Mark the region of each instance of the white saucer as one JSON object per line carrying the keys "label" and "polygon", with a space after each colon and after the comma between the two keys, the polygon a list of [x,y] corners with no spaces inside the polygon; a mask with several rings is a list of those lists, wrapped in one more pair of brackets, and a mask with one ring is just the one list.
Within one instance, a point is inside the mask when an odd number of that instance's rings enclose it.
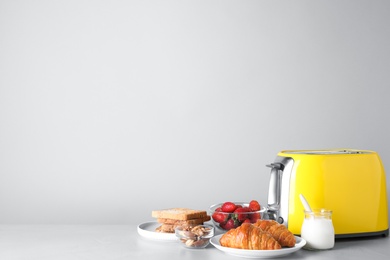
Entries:
{"label": "white saucer", "polygon": [[228,254],[240,257],[249,258],[273,258],[280,257],[285,255],[290,254],[302,248],[306,243],[306,241],[300,237],[295,236],[296,240],[296,243],[294,247],[290,248],[284,248],[276,250],[249,250],[232,248],[221,246],[219,242],[220,239],[223,234],[213,237],[210,241],[210,243],[216,247],[218,249]]}

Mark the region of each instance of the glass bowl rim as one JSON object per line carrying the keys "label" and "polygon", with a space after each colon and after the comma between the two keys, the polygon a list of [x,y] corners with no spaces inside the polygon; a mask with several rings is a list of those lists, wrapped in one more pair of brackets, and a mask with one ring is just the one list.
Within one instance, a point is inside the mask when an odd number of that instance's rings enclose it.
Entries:
{"label": "glass bowl rim", "polygon": [[[266,208],[262,206],[261,205],[260,210],[256,211],[244,212],[236,212],[236,214],[247,214],[260,213],[264,213],[266,210]],[[225,202],[221,203],[218,203],[214,204],[209,207],[209,212],[211,213],[215,213],[217,208],[222,206]],[[244,206],[249,207],[249,202],[238,202],[230,201],[233,203],[237,205],[241,205]],[[233,212],[227,212],[219,211],[219,213],[228,214],[235,213]]]}

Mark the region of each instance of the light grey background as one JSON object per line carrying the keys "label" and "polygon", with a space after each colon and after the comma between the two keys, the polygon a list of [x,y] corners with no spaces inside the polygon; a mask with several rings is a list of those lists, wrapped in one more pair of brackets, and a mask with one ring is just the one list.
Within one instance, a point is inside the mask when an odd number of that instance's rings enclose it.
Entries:
{"label": "light grey background", "polygon": [[267,199],[269,169],[264,166],[273,161],[279,151],[287,149],[316,149],[339,148],[369,149],[379,152],[386,170],[390,171],[389,123],[390,1],[231,1],[227,0],[187,1],[8,1],[0,0],[0,224],[115,224],[138,223],[150,220],[152,209],[180,206],[205,209],[212,204],[228,200],[241,201],[256,199],[264,204]]}

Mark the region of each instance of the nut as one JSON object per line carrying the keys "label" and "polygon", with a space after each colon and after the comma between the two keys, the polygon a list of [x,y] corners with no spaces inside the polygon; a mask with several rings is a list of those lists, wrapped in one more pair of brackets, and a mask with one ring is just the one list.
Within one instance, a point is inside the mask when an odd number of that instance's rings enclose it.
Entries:
{"label": "nut", "polygon": [[199,241],[195,241],[193,245],[195,247],[199,247],[203,246],[206,242],[206,240],[197,240]]}
{"label": "nut", "polygon": [[188,247],[202,247],[208,243],[209,239],[210,238],[207,238],[203,237],[206,236],[211,232],[211,228],[205,227],[201,225],[197,225],[199,226],[191,227],[183,227],[183,231],[179,233],[184,237],[180,239],[182,243],[183,243]]}
{"label": "nut", "polygon": [[203,226],[197,226],[193,228],[192,227],[191,232],[198,236],[202,236],[209,233],[210,232],[210,228],[207,228]]}
{"label": "nut", "polygon": [[193,245],[195,241],[191,239],[188,239],[185,243],[186,246],[192,246]]}
{"label": "nut", "polygon": [[182,230],[181,235],[186,237],[190,239],[196,239],[196,235],[191,231],[183,231]]}

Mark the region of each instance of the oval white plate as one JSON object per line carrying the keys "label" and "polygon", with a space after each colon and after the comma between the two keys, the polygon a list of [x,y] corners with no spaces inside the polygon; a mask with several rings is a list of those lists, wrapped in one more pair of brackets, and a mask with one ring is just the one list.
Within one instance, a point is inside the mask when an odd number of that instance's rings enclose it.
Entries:
{"label": "oval white plate", "polygon": [[137,230],[140,236],[145,237],[145,238],[154,240],[163,241],[177,241],[178,239],[175,234],[176,233],[164,233],[156,232],[155,229],[161,225],[161,223],[155,222],[146,222],[139,225],[138,224]]}
{"label": "oval white plate", "polygon": [[294,247],[290,248],[284,248],[276,250],[250,250],[240,249],[225,247],[221,246],[219,241],[221,237],[223,234],[214,237],[210,240],[211,244],[217,248],[218,249],[228,254],[241,257],[250,258],[271,258],[280,257],[285,255],[290,254],[300,249],[306,244],[305,240],[301,238],[296,236],[296,243]]}

